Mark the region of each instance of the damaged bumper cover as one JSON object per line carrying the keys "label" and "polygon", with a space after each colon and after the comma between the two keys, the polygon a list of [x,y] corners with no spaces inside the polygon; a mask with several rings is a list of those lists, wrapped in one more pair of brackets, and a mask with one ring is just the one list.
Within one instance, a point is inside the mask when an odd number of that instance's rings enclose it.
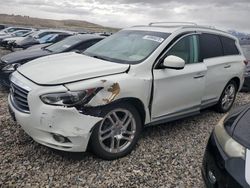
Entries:
{"label": "damaged bumper cover", "polygon": [[13,105],[10,96],[8,97],[10,109],[14,112],[15,119],[22,127],[26,133],[30,136],[37,142],[43,145],[60,150],[76,152],[82,152],[86,151],[91,133],[92,128],[100,121],[103,119],[101,118],[82,114],[74,108],[57,107],[53,107],[43,104],[39,104],[40,108],[36,111],[31,114],[21,112],[16,109]]}

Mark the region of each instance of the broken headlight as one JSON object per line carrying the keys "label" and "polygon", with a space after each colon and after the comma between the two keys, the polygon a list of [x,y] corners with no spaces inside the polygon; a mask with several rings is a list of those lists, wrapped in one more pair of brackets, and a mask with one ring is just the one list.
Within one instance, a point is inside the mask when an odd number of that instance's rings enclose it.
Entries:
{"label": "broken headlight", "polygon": [[41,96],[40,97],[42,101],[46,104],[60,106],[75,106],[81,104],[85,104],[89,102],[101,88],[92,88],[94,89],[90,89],[79,91],[71,91],[55,93],[45,94]]}
{"label": "broken headlight", "polygon": [[230,157],[240,158],[245,159],[245,156],[246,148],[233,139],[226,131],[225,127],[224,126],[224,121],[226,117],[225,115],[217,125],[214,130],[216,137],[218,141],[218,142],[223,149],[226,154]]}

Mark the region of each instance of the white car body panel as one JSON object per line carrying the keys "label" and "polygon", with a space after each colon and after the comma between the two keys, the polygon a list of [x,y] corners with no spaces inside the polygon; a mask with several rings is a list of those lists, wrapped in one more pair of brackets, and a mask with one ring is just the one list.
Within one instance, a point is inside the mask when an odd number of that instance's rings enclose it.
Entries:
{"label": "white car body panel", "polygon": [[[202,63],[193,64],[187,65],[181,70],[162,69],[158,69],[154,70],[154,93],[152,109],[152,118],[156,120],[161,118],[165,116],[174,115],[180,115],[183,113],[187,113],[196,111],[200,111],[201,101],[205,85],[206,66]],[[203,75],[205,76],[195,79],[196,76],[200,76]],[[192,87],[194,89],[188,89]]]}
{"label": "white car body panel", "polygon": [[[127,99],[136,99],[141,102],[145,112],[145,119],[144,123],[147,125],[153,123],[166,117],[169,118],[177,117],[191,113],[197,113],[205,106],[211,105],[210,100],[214,98],[217,103],[223,89],[230,80],[235,77],[240,78],[240,84],[243,84],[244,65],[242,55],[216,58],[216,63],[214,63],[213,58],[208,59],[201,63],[186,65],[183,70],[163,69],[152,69],[156,60],[169,43],[179,34],[187,32],[201,31],[211,32],[215,34],[221,34],[236,39],[230,35],[219,31],[200,28],[181,28],[145,27],[134,27],[127,30],[154,31],[172,33],[154,52],[141,63],[133,65],[114,63],[72,52],[44,57],[32,61],[18,68],[17,72],[13,73],[13,78],[19,80],[31,89],[28,95],[28,101],[30,109],[30,114],[25,114],[20,112],[9,102],[11,108],[14,112],[18,121],[26,132],[35,140],[40,143],[48,146],[62,150],[75,151],[85,151],[93,128],[102,118],[97,116],[84,114],[72,107],[71,108],[54,106],[45,104],[41,101],[40,96],[44,94],[69,91],[76,91],[94,88],[102,88],[84,107],[101,107],[116,101]],[[60,134],[64,136],[69,137],[74,141],[70,144],[61,144],[52,139],[51,133]],[[231,66],[225,74],[224,65],[224,61],[228,61]]]}
{"label": "white car body panel", "polygon": [[202,99],[203,104],[205,105],[210,102],[217,102],[224,88],[226,83],[231,79],[235,77],[240,78],[242,84],[244,79],[242,74],[238,74],[243,71],[244,71],[245,67],[244,65],[239,62],[244,62],[244,58],[241,56],[227,56],[223,57],[213,58],[203,60],[205,65],[206,65],[207,69],[205,88],[204,93]]}
{"label": "white car body panel", "polygon": [[246,159],[245,172],[246,180],[249,185],[250,185],[250,150],[247,149],[246,155]]}
{"label": "white car body panel", "polygon": [[[18,111],[14,107],[10,101],[10,95],[9,100],[10,107],[15,113],[17,121],[22,127],[25,131],[28,134],[35,140],[40,143],[54,148],[59,148],[70,151],[85,151],[86,149],[90,134],[90,131],[93,125],[100,121],[102,118],[85,115],[81,114],[74,108],[68,108],[64,107],[54,106],[47,105],[42,102],[38,96],[48,93],[59,92],[64,92],[68,90],[62,86],[46,87],[42,87],[35,84],[27,79],[22,79],[22,85],[28,86],[31,90],[28,96],[29,107],[33,114],[26,114]],[[55,141],[50,133],[63,135],[71,138],[72,142],[67,144],[61,145]],[[15,71],[13,80],[19,80],[22,76]],[[76,120],[72,124],[72,118]],[[82,122],[87,122],[89,123],[84,123],[84,127]],[[15,84],[20,85],[20,83]]]}

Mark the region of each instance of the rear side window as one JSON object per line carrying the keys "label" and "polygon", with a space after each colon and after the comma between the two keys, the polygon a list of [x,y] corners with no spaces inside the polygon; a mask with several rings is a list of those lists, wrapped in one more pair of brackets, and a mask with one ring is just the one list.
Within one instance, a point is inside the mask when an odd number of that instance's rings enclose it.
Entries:
{"label": "rear side window", "polygon": [[235,40],[225,37],[222,36],[220,37],[222,42],[224,53],[224,55],[238,55],[239,53],[239,51],[235,43]]}
{"label": "rear side window", "polygon": [[200,37],[200,47],[202,59],[217,57],[223,56],[223,50],[220,38],[219,37],[219,36],[211,34],[201,34]]}

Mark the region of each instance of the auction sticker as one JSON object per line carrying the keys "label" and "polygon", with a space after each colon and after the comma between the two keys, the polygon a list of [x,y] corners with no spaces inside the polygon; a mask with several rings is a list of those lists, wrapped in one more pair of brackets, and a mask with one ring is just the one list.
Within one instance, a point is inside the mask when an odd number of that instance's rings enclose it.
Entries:
{"label": "auction sticker", "polygon": [[164,41],[164,39],[160,37],[149,35],[145,35],[143,38],[143,39],[148,40],[154,41],[160,43]]}

